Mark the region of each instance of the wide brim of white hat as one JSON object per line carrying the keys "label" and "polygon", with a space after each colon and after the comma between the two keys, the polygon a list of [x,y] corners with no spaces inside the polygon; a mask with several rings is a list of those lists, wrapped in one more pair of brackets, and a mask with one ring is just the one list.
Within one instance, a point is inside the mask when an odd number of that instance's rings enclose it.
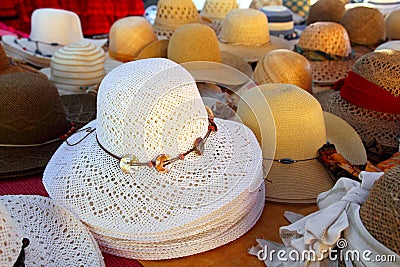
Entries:
{"label": "wide brim of white hat", "polygon": [[270,41],[268,44],[256,46],[245,45],[226,43],[219,41],[221,51],[226,51],[234,54],[240,57],[247,62],[258,62],[267,52],[278,49],[284,49],[293,50],[294,46],[289,42],[285,39],[274,36],[270,36]]}
{"label": "wide brim of white hat", "polygon": [[[46,55],[51,55],[49,56],[44,56],[37,54],[35,54],[36,46],[35,42],[31,41],[27,38],[18,38],[14,36],[10,35],[3,35],[2,38],[2,43],[5,50],[8,55],[14,58],[24,61],[33,65],[40,68],[49,67],[51,61],[51,57],[61,46],[54,46],[46,44],[40,43],[38,44],[41,52]],[[101,47],[107,42],[107,39],[93,39],[83,38],[82,42],[83,41],[87,41]],[[15,43],[16,39],[19,44]],[[26,50],[22,48],[26,46]]]}
{"label": "wide brim of white hat", "polygon": [[7,210],[11,218],[19,227],[22,232],[22,236],[29,239],[29,245],[25,250],[25,266],[53,266],[55,263],[60,266],[105,266],[104,260],[97,243],[87,228],[72,213],[58,205],[55,201],[45,197],[32,195],[7,195],[0,196],[0,200]]}

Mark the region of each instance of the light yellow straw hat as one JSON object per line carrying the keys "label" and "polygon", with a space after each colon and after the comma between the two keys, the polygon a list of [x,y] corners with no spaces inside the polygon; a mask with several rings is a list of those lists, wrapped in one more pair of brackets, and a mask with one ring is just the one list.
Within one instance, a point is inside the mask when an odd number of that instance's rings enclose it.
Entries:
{"label": "light yellow straw hat", "polygon": [[157,39],[152,27],[148,20],[147,21],[144,17],[134,16],[118,19],[111,27],[109,35],[109,49],[108,51],[110,56],[115,59],[124,62],[132,61],[136,58],[141,50],[146,46]]}
{"label": "light yellow straw hat", "polygon": [[221,50],[227,51],[236,54],[248,62],[257,62],[268,52],[280,48],[292,50],[292,45],[285,40],[274,36],[270,36],[268,26],[268,19],[263,12],[253,9],[236,9],[230,11],[226,16],[219,35],[219,42]]}
{"label": "light yellow straw hat", "polygon": [[390,40],[400,40],[400,10],[393,10],[385,19],[385,26],[386,38],[388,38]]}
{"label": "light yellow straw hat", "polygon": [[211,27],[218,35],[221,29],[223,21],[229,11],[239,8],[237,0],[206,0],[202,9],[200,15],[203,20],[202,22]]}

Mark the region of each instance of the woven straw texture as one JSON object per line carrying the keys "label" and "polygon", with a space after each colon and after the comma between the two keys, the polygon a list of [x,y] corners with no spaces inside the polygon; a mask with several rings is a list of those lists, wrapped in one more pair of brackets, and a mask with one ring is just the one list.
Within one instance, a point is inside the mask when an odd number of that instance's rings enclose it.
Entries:
{"label": "woven straw texture", "polygon": [[295,85],[311,93],[312,91],[312,72],[311,65],[305,57],[295,52],[289,50],[279,49],[270,52],[265,55],[262,60],[259,61],[254,71],[254,76],[256,84],[275,83],[283,83]]}
{"label": "woven straw texture", "polygon": [[345,28],[348,33],[350,40],[352,44],[371,45],[377,44],[385,39],[385,28],[384,19],[382,13],[378,10],[374,8],[362,7],[356,7],[346,11],[342,18],[341,23]]}
{"label": "woven straw texture", "polygon": [[367,199],[360,209],[360,216],[364,225],[370,234],[381,243],[400,256],[400,185],[399,181],[400,173],[400,165],[386,172],[379,180],[377,180],[371,190]]}
{"label": "woven straw texture", "polygon": [[[99,247],[87,228],[70,212],[60,207],[51,199],[39,196],[29,195],[9,195],[0,197],[0,202],[5,206],[1,213],[5,212],[9,214],[11,221],[6,222],[7,225],[17,225],[20,229],[20,236],[28,238],[30,241],[29,247],[25,248],[25,266],[32,266],[105,266]],[[19,253],[21,246],[19,246],[18,253]],[[12,242],[16,241],[13,238]]]}
{"label": "woven straw texture", "polygon": [[139,59],[154,58],[167,58],[167,55],[169,40],[155,40],[140,51],[136,59],[139,60]]}
{"label": "woven straw texture", "polygon": [[[398,141],[400,129],[400,114],[393,114],[374,111],[359,107],[341,98],[339,91],[326,91],[315,95],[320,102],[324,110],[333,113],[346,120],[357,132],[363,141],[366,141],[373,137],[382,145],[395,148],[398,147]],[[400,95],[399,82],[400,64],[400,52],[392,50],[380,50],[380,51],[369,53],[359,58],[353,66],[353,71],[397,97]]]}
{"label": "woven straw texture", "polygon": [[282,6],[283,4],[282,0],[253,0],[250,4],[249,8],[258,9],[259,9],[265,6]]}
{"label": "woven straw texture", "polygon": [[223,20],[228,12],[234,9],[238,9],[238,4],[236,0],[206,0],[202,9],[200,13],[201,16],[210,19],[218,19]]}
{"label": "woven straw texture", "polygon": [[[58,138],[67,132],[72,127],[66,119],[66,115],[62,106],[57,90],[48,79],[41,75],[30,73],[20,72],[0,75],[0,144],[12,144],[16,145],[39,144]],[[8,175],[15,176],[19,173],[22,175],[26,172],[30,173],[33,169],[42,168],[46,165],[54,150],[60,145],[61,141],[57,141],[46,145],[26,148],[16,147],[8,147],[0,146],[0,153],[2,157],[0,164],[0,176],[3,177]]]}
{"label": "woven straw texture", "polygon": [[159,0],[157,6],[157,11],[156,16],[153,27],[159,39],[169,39],[174,31],[181,26],[185,24],[194,23],[200,23],[200,16],[194,3],[190,0]]}
{"label": "woven straw texture", "polygon": [[329,61],[311,61],[312,72],[313,80],[314,84],[323,85],[332,85],[340,79],[347,77],[349,71],[351,71],[353,65],[356,61],[355,57],[354,59],[345,60],[343,61],[339,60]]}
{"label": "woven straw texture", "polygon": [[309,10],[310,6],[310,1],[308,0],[283,0],[283,5],[287,7],[293,12],[299,15],[304,18],[306,18],[308,15]]}
{"label": "woven straw texture", "polygon": [[386,38],[388,38],[390,40],[399,40],[400,38],[400,10],[393,10],[385,19],[385,26]]}
{"label": "woven straw texture", "polygon": [[157,39],[157,37],[149,21],[142,17],[134,16],[122,18],[113,23],[110,29],[109,36],[109,49],[108,51],[111,57],[120,61],[125,62],[131,61],[135,59],[141,50],[146,46]]}
{"label": "woven straw texture", "polygon": [[387,49],[396,50],[400,51],[400,40],[395,40],[393,41],[389,41],[382,44],[375,48],[375,51]]}
{"label": "woven straw texture", "polygon": [[340,22],[345,12],[345,6],[343,0],[317,0],[314,4],[310,6],[309,11],[306,22],[307,25],[320,21]]}
{"label": "woven straw texture", "polygon": [[[44,171],[43,182],[50,196],[77,213],[95,234],[105,251],[118,255],[143,259],[158,259],[178,257],[208,250],[237,238],[252,226],[259,215],[250,216],[249,211],[259,205],[258,189],[262,184],[261,150],[251,130],[238,123],[215,119],[219,130],[208,137],[203,156],[188,154],[185,159],[173,163],[169,172],[162,174],[152,168],[142,167],[130,174],[123,173],[118,165],[118,160],[112,157],[99,147],[96,139],[111,153],[120,157],[131,153],[141,162],[146,162],[163,153],[173,157],[191,148],[196,137],[206,135],[208,122],[206,111],[192,76],[181,66],[167,59],[146,59],[120,65],[104,78],[99,88],[97,120],[86,125],[97,130],[85,138],[86,133],[77,133],[68,140],[72,143],[81,142],[73,147],[64,143],[56,152]],[[244,212],[224,216],[223,208],[231,204]],[[202,229],[202,225],[210,225],[211,229]],[[236,223],[241,230],[234,231]],[[162,247],[169,253],[161,253]],[[206,240],[216,240],[208,244]],[[230,217],[230,222],[223,222]]]}
{"label": "woven straw texture", "polygon": [[17,259],[19,255],[21,249],[23,236],[21,231],[18,225],[14,223],[10,216],[10,215],[4,205],[0,201],[0,239],[2,242],[0,252],[0,266],[13,266]]}

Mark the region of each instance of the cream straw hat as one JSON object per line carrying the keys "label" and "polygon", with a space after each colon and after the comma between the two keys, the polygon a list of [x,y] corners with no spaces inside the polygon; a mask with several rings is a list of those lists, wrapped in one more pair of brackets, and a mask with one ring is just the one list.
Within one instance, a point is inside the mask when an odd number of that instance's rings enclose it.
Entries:
{"label": "cream straw hat", "polygon": [[104,64],[105,62],[105,51],[88,42],[79,42],[61,48],[55,52],[51,60],[51,67],[41,69],[41,70],[57,88],[60,95],[77,94],[82,94],[98,85],[105,74]]}
{"label": "cream straw hat", "polygon": [[400,40],[392,40],[394,41],[390,41],[383,43],[377,47],[376,46],[375,51],[387,49],[394,50],[399,50],[400,52]]}
{"label": "cream straw hat", "polygon": [[[239,103],[237,113],[241,120],[253,130],[255,122],[270,124],[273,119],[276,127],[276,152],[273,158],[264,157],[264,162],[267,166],[273,164],[266,178],[266,199],[270,201],[289,203],[315,203],[318,194],[332,187],[333,182],[328,172],[318,160],[318,150],[328,141],[336,145],[339,153],[352,163],[357,165],[366,163],[366,153],[360,138],[354,130],[346,122],[331,114],[324,114],[317,100],[310,94],[304,90],[294,85],[284,84],[264,84],[259,86],[271,109],[273,117],[269,119],[269,115],[262,112],[262,104],[253,93],[251,89],[244,92]],[[267,138],[261,144],[263,150],[270,150]],[[249,108],[247,103],[256,103]],[[270,126],[265,131],[271,131]],[[266,132],[265,136],[272,135]],[[286,164],[285,159],[290,162]],[[299,183],[305,186],[299,186]]]}
{"label": "cream straw hat", "polygon": [[400,40],[400,10],[394,10],[387,16],[386,16],[384,21],[385,23],[385,28],[386,38],[389,40]]}
{"label": "cream straw hat", "polygon": [[239,8],[237,0],[206,0],[202,9],[200,13],[201,19],[202,17],[204,23],[211,27],[218,35],[220,31],[222,26],[222,24],[224,19],[229,11]]}
{"label": "cream straw hat", "polygon": [[30,195],[5,195],[0,197],[0,238],[1,242],[0,257],[0,266],[91,266],[96,267],[105,265],[97,243],[89,231],[72,213],[58,205],[55,201],[45,197]]}
{"label": "cream straw hat", "polygon": [[268,26],[267,16],[260,11],[253,9],[236,9],[230,11],[226,16],[219,35],[218,35],[221,50],[230,52],[239,56],[248,62],[257,62],[268,52],[280,48],[292,50],[291,45],[285,40],[274,36],[270,36]]}
{"label": "cream straw hat", "polygon": [[263,187],[261,150],[252,132],[241,123],[209,118],[193,78],[187,70],[178,64],[166,59],[158,58],[139,60],[123,64],[106,75],[99,87],[98,98],[97,120],[90,122],[83,130],[72,136],[57,150],[47,166],[42,180],[49,195],[62,205],[75,212],[94,234],[104,250],[112,254],[140,259],[163,259],[185,256],[209,250],[236,239],[250,229],[260,216],[263,206]]}
{"label": "cream straw hat", "polygon": [[50,67],[50,60],[55,51],[59,49],[60,47],[78,42],[87,41],[92,43],[101,48],[107,41],[107,39],[101,39],[97,40],[84,38],[82,32],[80,20],[77,14],[73,12],[65,10],[49,8],[41,8],[33,11],[31,18],[31,28],[30,37],[18,39],[14,36],[6,35],[1,37],[4,48],[9,56],[23,60],[38,67]]}

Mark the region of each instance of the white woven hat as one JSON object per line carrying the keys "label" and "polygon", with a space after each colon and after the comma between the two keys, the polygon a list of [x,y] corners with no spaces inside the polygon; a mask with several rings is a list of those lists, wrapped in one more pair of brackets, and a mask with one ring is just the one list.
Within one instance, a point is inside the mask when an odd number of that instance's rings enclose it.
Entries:
{"label": "white woven hat", "polygon": [[2,37],[3,46],[8,55],[25,61],[38,67],[50,67],[50,60],[55,51],[61,47],[64,46],[83,41],[87,41],[101,47],[107,42],[107,39],[100,39],[96,40],[84,38],[82,31],[80,19],[76,13],[67,10],[48,8],[41,8],[33,11],[31,18],[31,28],[30,37],[18,39],[14,36],[6,35]]}
{"label": "white woven hat", "polygon": [[[115,254],[144,259],[155,259],[170,258],[193,254],[214,248],[238,237],[253,225],[258,216],[245,216],[253,209],[260,210],[259,201],[263,202],[258,193],[263,184],[261,150],[253,133],[243,124],[215,119],[218,130],[210,133],[210,121],[193,78],[185,68],[169,60],[161,58],[152,58],[125,63],[106,75],[99,87],[98,98],[97,120],[91,122],[80,132],[74,135],[57,150],[47,166],[42,180],[49,195],[76,213],[102,241],[107,250]],[[245,214],[232,214],[231,224],[223,223],[225,219],[220,208],[233,203],[245,209]],[[157,248],[166,247],[170,249],[198,240],[198,244],[212,237],[219,237],[210,244],[203,242],[201,246],[186,246],[184,251],[169,250],[168,256],[157,252]],[[202,156],[190,151],[197,151],[195,144],[200,136],[206,140]],[[174,160],[169,166],[163,165],[163,155],[170,155]],[[198,225],[205,225],[219,217],[209,230],[202,230]],[[236,232],[231,229],[236,223],[243,230]],[[127,244],[115,242],[116,236],[120,236]],[[160,233],[173,233],[166,241]],[[200,229],[200,233],[190,235],[190,229]],[[139,166],[129,164],[135,159],[143,165]],[[170,165],[170,171],[165,171]]]}
{"label": "white woven hat", "polygon": [[[0,197],[0,238],[1,242],[0,251],[0,266],[14,266],[22,250],[25,256],[24,265],[15,265],[18,266],[105,266],[102,256],[97,243],[86,227],[70,212],[57,205],[53,200],[44,197],[32,195],[6,195]],[[22,249],[23,242],[28,245]]]}
{"label": "white woven hat", "polygon": [[84,41],[63,47],[56,51],[51,59],[51,67],[41,69],[41,70],[57,88],[60,95],[77,94],[81,94],[92,88],[97,86],[105,75],[105,70],[104,66],[105,60],[105,54],[104,50],[88,42]]}

